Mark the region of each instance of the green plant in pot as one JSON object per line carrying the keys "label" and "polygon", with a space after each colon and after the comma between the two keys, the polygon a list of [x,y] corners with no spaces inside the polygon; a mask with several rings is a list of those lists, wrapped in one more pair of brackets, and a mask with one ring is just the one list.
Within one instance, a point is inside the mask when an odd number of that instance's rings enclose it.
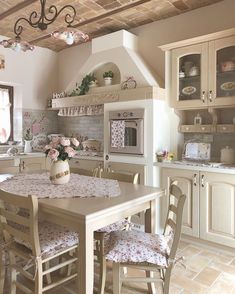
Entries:
{"label": "green plant in pot", "polygon": [[109,71],[107,71],[103,73],[103,75],[105,86],[111,85],[112,83],[112,81],[114,74],[111,70]]}
{"label": "green plant in pot", "polygon": [[94,75],[95,74],[89,74],[87,75],[83,78],[80,86],[79,87],[77,83],[76,82],[76,87],[71,93],[69,96],[76,96],[85,95],[89,90],[91,83],[91,82],[96,81],[96,79]]}

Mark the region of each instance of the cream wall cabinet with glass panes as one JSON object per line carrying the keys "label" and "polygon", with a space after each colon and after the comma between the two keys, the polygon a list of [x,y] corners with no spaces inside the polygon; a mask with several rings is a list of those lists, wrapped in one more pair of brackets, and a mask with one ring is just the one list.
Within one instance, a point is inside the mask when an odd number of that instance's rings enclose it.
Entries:
{"label": "cream wall cabinet with glass panes", "polygon": [[225,107],[235,105],[235,30],[231,29],[226,31],[182,41],[160,47],[167,52],[166,57],[167,59],[166,82],[169,89],[169,100],[172,107],[179,109],[201,108],[208,107]]}
{"label": "cream wall cabinet with glass panes", "polygon": [[[169,192],[169,187],[172,182],[176,183],[187,196],[183,214],[183,220],[182,233],[208,241],[227,246],[234,247],[235,245],[235,175],[233,174],[206,172],[202,170],[194,171],[184,169],[166,168],[162,168],[162,186]],[[166,196],[163,208],[167,205],[166,201],[167,197]]]}

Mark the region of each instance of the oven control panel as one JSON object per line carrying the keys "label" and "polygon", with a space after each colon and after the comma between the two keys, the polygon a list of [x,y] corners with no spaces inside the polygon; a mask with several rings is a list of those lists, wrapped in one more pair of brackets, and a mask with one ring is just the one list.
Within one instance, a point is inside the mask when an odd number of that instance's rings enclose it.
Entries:
{"label": "oven control panel", "polygon": [[134,110],[129,110],[115,111],[111,111],[109,114],[109,119],[119,119],[123,120],[128,119],[137,119],[144,118],[144,109],[132,109]]}

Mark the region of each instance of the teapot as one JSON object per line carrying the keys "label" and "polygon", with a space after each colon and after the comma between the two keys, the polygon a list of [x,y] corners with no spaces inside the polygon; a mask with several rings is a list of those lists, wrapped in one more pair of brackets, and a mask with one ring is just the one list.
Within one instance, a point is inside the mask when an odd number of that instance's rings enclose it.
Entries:
{"label": "teapot", "polygon": [[234,162],[234,151],[231,147],[227,146],[225,148],[221,149],[221,152],[220,161],[225,164],[233,164]]}
{"label": "teapot", "polygon": [[195,66],[192,66],[189,71],[189,76],[195,76],[199,75],[199,67]]}

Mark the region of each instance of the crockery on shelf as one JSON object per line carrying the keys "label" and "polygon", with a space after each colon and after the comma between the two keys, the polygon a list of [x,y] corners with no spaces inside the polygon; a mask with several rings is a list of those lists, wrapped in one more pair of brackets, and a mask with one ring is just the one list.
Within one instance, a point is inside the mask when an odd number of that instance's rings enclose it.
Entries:
{"label": "crockery on shelf", "polygon": [[192,86],[188,86],[182,89],[182,93],[185,95],[191,95],[195,93],[196,92],[196,88]]}
{"label": "crockery on shelf", "polygon": [[235,90],[235,82],[227,82],[223,83],[220,87],[222,90],[226,91],[230,91]]}

